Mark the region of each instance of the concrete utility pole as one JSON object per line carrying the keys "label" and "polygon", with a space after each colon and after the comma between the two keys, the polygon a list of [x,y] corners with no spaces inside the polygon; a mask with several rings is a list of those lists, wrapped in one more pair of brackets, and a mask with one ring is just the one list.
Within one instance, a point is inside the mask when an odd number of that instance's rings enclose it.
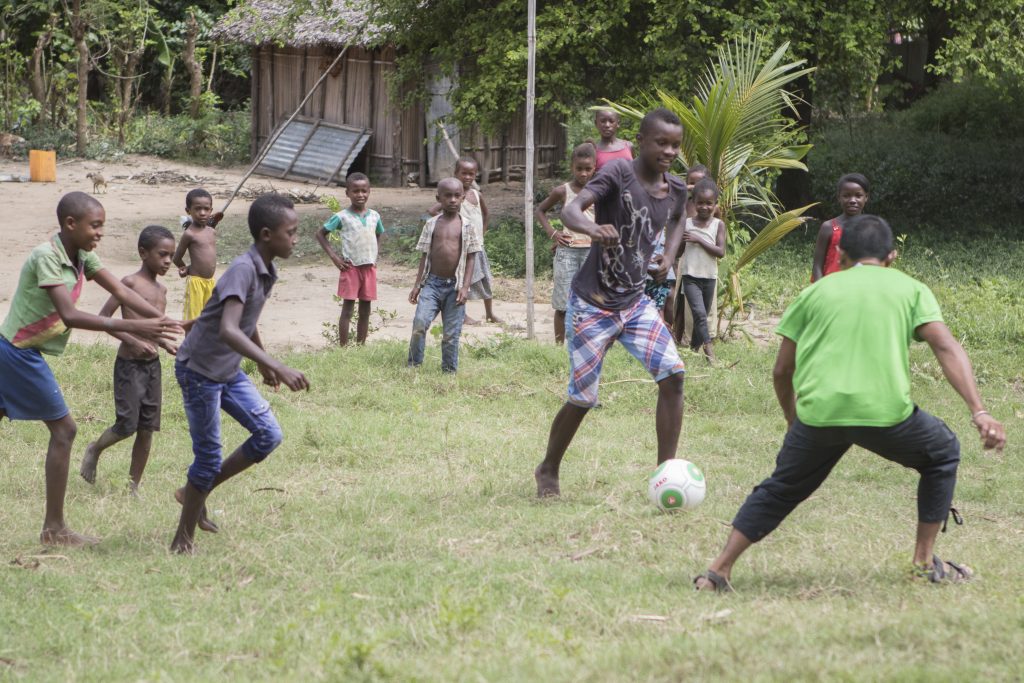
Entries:
{"label": "concrete utility pole", "polygon": [[524,210],[527,314],[527,339],[535,339],[534,324],[534,250],[533,235],[535,147],[534,133],[535,74],[536,52],[536,0],[528,0],[528,67],[525,115],[526,120]]}

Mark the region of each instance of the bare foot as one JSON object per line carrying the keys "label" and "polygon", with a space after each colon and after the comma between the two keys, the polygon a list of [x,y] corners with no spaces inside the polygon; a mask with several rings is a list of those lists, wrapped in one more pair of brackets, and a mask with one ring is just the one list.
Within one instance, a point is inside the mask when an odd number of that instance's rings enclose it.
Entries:
{"label": "bare foot", "polygon": [[83,479],[90,484],[95,484],[98,456],[95,450],[96,441],[88,444],[84,451],[83,460],[80,469],[80,474]]}
{"label": "bare foot", "polygon": [[548,474],[542,473],[540,465],[535,470],[535,479],[537,486],[537,494],[539,498],[560,496],[560,492],[559,481],[558,477]]}
{"label": "bare foot", "polygon": [[472,318],[467,315],[464,319],[464,326],[477,326],[481,324],[478,320]]}
{"label": "bare foot", "polygon": [[195,545],[193,540],[189,538],[176,535],[172,542],[170,549],[174,554],[194,555],[196,551]]}
{"label": "bare foot", "polygon": [[[219,527],[213,521],[208,518],[206,506],[204,505],[201,511],[198,526],[201,530],[212,533],[216,533],[219,531]],[[179,505],[183,505],[185,492],[184,487],[182,487],[175,491],[175,498]]]}
{"label": "bare foot", "polygon": [[95,545],[100,542],[100,538],[77,533],[66,527],[54,530],[43,529],[40,535],[40,542],[45,545],[76,547],[81,547]]}
{"label": "bare foot", "polygon": [[496,315],[490,314],[486,319],[488,323],[497,324],[503,324],[505,320],[499,319]]}
{"label": "bare foot", "polygon": [[133,481],[129,481],[128,490],[129,495],[134,498],[139,499],[139,483]]}

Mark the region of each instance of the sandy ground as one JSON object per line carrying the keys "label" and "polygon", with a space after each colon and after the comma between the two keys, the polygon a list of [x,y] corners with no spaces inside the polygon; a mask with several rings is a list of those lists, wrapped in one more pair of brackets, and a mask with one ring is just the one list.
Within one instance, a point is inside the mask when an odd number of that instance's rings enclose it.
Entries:
{"label": "sandy ground", "polygon": [[[185,192],[192,188],[192,183],[144,184],[135,179],[113,178],[166,170],[207,178],[202,185],[214,195],[218,210],[246,170],[242,167],[223,169],[183,164],[153,157],[129,156],[115,163],[76,160],[58,161],[57,183],[0,183],[0,206],[8,218],[0,224],[5,253],[0,262],[0,316],[6,316],[24,259],[33,247],[47,240],[56,230],[55,206],[61,195],[72,190],[92,191],[92,184],[85,174],[100,170],[108,180],[107,194],[98,196],[107,210],[107,226],[98,253],[105,266],[119,277],[138,270],[136,243],[138,229],[153,221],[172,227],[183,210]],[[315,261],[281,263],[281,279],[262,315],[260,333],[266,344],[273,349],[299,350],[323,347],[322,323],[337,320],[339,309],[332,297],[336,287],[337,271],[325,257]],[[397,312],[397,316],[369,338],[408,340],[415,307],[406,300],[416,273],[407,268],[380,263],[377,308]],[[464,327],[463,339],[478,340],[503,332],[525,334],[526,308],[523,281],[500,279],[495,285],[495,311],[506,324]],[[433,191],[414,188],[374,188],[370,205],[381,213],[386,224],[411,223],[433,203]],[[484,190],[492,215],[522,215],[522,186],[495,184]],[[536,332],[540,340],[552,340],[552,311],[549,304],[550,283],[538,283],[536,307]],[[168,288],[168,314],[180,315],[184,291],[183,282],[172,270],[164,281]],[[96,285],[86,285],[79,306],[85,311],[98,312],[108,294]],[[253,176],[247,185],[273,184],[277,189],[308,192],[313,186]],[[28,161],[0,160],[0,174],[28,175]],[[73,338],[78,342],[116,341],[102,334],[76,330]],[[230,207],[230,214],[244,216],[250,202],[237,198]],[[482,302],[470,302],[468,314],[476,319],[483,319]],[[316,211],[316,205],[299,205],[299,212]],[[327,190],[345,200],[341,187]]]}

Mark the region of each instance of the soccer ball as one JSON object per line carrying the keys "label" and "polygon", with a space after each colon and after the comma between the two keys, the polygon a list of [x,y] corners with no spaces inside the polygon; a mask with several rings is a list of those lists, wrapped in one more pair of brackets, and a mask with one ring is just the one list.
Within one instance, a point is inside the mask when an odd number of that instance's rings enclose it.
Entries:
{"label": "soccer ball", "polygon": [[706,491],[706,481],[703,473],[695,464],[684,459],[669,459],[661,464],[650,477],[648,491],[651,502],[663,511],[694,508],[703,501]]}

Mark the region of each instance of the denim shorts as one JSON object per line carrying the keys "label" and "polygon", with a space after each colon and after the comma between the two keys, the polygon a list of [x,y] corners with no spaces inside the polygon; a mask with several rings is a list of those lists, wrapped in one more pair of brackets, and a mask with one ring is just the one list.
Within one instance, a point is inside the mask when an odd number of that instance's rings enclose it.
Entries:
{"label": "denim shorts", "polygon": [[23,349],[16,347],[0,335],[0,409],[12,420],[28,420],[53,421],[65,417],[69,411],[53,373],[38,349]]}
{"label": "denim shorts", "polygon": [[184,408],[193,444],[194,461],[188,472],[188,480],[197,489],[204,492],[210,491],[221,468],[221,409],[251,433],[241,448],[244,456],[254,462],[261,462],[281,443],[283,435],[267,401],[263,398],[250,378],[241,370],[228,382],[218,382],[187,368],[183,362],[176,362],[175,374],[182,391]]}

